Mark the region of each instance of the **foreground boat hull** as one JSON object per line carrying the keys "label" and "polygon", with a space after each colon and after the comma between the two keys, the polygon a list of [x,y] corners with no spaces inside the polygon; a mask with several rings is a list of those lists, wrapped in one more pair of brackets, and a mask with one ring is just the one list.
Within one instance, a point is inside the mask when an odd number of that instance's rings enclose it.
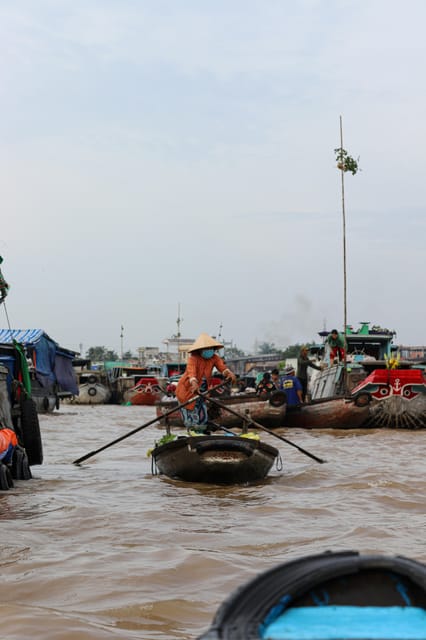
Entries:
{"label": "foreground boat hull", "polygon": [[180,437],[175,441],[156,447],[151,454],[157,471],[169,477],[191,482],[199,482],[219,484],[234,484],[258,481],[266,477],[279,453],[277,449],[259,440],[234,436],[213,436]]}
{"label": "foreground boat hull", "polygon": [[370,411],[368,398],[365,399],[365,403],[359,406],[352,400],[344,398],[332,398],[315,401],[308,404],[304,404],[299,407],[288,407],[284,423],[285,427],[314,429],[315,428],[346,429],[355,429],[360,427],[368,418]]}
{"label": "foreground boat hull", "polygon": [[372,555],[361,556],[356,552],[327,552],[282,564],[260,575],[236,591],[219,608],[209,630],[197,640],[254,640],[264,638],[271,640],[293,640],[303,638],[311,640],[324,640],[328,638],[349,638],[385,640],[408,638],[415,640],[423,640],[426,635],[426,565],[400,556],[391,557]]}
{"label": "foreground boat hull", "polygon": [[[287,406],[285,402],[275,407],[270,400],[262,400],[253,394],[244,394],[236,396],[232,396],[220,397],[220,404],[228,407],[242,416],[246,416],[266,427],[271,428],[284,426]],[[177,401],[173,399],[159,402],[156,406],[157,414],[159,417],[170,411],[176,406],[176,411],[167,416],[167,422],[172,426],[183,426],[182,418],[179,410]],[[209,409],[209,416],[217,422],[228,428],[240,427],[242,421],[240,417],[234,415],[222,408],[218,414],[211,406]],[[165,419],[160,420],[160,424],[165,424]]]}

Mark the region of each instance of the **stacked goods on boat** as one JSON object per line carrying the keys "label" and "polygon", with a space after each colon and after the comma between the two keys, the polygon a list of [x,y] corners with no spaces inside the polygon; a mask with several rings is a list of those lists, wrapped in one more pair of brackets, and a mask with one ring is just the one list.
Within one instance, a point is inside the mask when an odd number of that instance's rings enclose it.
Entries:
{"label": "stacked goods on boat", "polygon": [[[382,427],[415,429],[426,428],[426,377],[422,368],[409,361],[402,361],[393,347],[393,338],[396,332],[376,326],[369,328],[369,323],[363,323],[357,332],[348,326],[346,335],[347,349],[346,362],[329,363],[328,367],[313,376],[310,383],[310,393],[312,400],[326,399],[344,397],[359,405],[363,405],[367,396],[369,402],[369,412],[360,426],[378,428]],[[329,333],[324,331],[319,334],[325,338]],[[327,350],[325,349],[324,358],[327,362]]]}
{"label": "stacked goods on boat", "polygon": [[30,394],[30,390],[28,386],[30,379],[28,370],[22,370],[21,364],[10,357],[0,357],[0,374],[0,490],[7,490],[14,485],[14,480],[29,480],[32,476],[30,466],[42,464],[43,460],[42,444],[37,410],[35,403]]}
{"label": "stacked goods on boat", "polygon": [[331,552],[305,557],[281,564],[261,574],[235,591],[219,608],[209,629],[199,640],[327,640],[333,639],[372,640],[424,640],[426,636],[426,565],[401,556],[361,555],[355,551],[342,552]]}

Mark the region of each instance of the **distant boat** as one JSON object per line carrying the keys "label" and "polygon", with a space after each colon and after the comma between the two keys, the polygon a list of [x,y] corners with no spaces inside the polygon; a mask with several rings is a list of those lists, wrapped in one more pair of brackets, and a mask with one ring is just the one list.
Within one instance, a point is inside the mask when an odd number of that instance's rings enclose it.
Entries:
{"label": "distant boat", "polygon": [[123,401],[128,404],[135,405],[144,405],[151,406],[158,402],[163,395],[163,391],[160,387],[158,379],[155,377],[147,375],[140,377],[136,385],[125,391],[123,395]]}
{"label": "distant boat", "polygon": [[[347,349],[346,364],[342,362],[335,363],[319,372],[315,372],[310,384],[310,393],[312,400],[331,398],[338,396],[354,400],[366,394],[370,397],[369,412],[361,426],[376,428],[382,427],[416,429],[426,428],[426,381],[425,372],[419,367],[410,362],[399,360],[392,343],[395,332],[377,326],[369,327],[369,323],[364,322],[356,332],[349,326],[346,333]],[[319,335],[326,337],[329,332],[323,331]]]}
{"label": "distant boat", "polygon": [[139,382],[147,377],[153,377],[148,367],[143,367],[119,364],[111,368],[108,371],[112,394],[111,399],[111,403],[116,404],[122,404],[128,402],[130,397],[134,394],[133,389],[137,386]]}
{"label": "distant boat", "polygon": [[73,397],[70,402],[74,404],[83,404],[87,405],[100,404],[106,404],[110,401],[112,394],[109,381],[105,371],[103,370],[87,370],[76,373],[77,377],[79,390],[78,396]]}
{"label": "distant boat", "polygon": [[353,551],[342,551],[308,556],[280,564],[260,574],[239,588],[221,604],[208,631],[197,640],[344,640],[424,640],[426,636],[426,564],[400,556],[362,555]]}

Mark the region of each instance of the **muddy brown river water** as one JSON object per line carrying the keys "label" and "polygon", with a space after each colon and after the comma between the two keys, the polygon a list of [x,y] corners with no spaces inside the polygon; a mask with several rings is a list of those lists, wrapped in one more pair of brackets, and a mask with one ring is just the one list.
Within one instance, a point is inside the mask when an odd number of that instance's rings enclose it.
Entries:
{"label": "muddy brown river water", "polygon": [[231,591],[260,572],[290,559],[327,550],[356,550],[366,553],[401,554],[426,563],[426,482],[425,469],[426,431],[381,430],[333,431],[282,430],[277,432],[328,462],[322,465],[265,433],[265,440],[280,449],[284,469],[273,469],[266,480],[253,486],[211,486],[187,484],[151,474],[151,459],[145,454],[162,433],[154,424],[89,459],[78,468],[72,461],[110,442],[156,416],[152,407],[97,406],[61,406],[59,411],[40,417],[44,449],[44,465],[32,468],[34,479],[16,482],[12,490],[0,493],[1,571],[0,594],[1,637],[10,640],[69,640],[136,639],[151,640],[194,639],[208,627],[219,604]]}

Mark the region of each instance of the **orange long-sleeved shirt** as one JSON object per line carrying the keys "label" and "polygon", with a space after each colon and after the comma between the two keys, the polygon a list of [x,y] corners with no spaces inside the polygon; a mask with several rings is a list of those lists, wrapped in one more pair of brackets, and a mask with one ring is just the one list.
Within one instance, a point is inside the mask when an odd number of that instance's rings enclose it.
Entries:
{"label": "orange long-sleeved shirt", "polygon": [[[190,399],[193,394],[191,390],[190,381],[195,378],[200,385],[204,377],[206,378],[208,384],[212,376],[212,371],[215,366],[221,374],[222,373],[227,370],[227,367],[221,358],[215,353],[213,357],[208,359],[203,358],[200,354],[196,353],[189,355],[186,369],[184,374],[180,379],[176,388],[176,396],[179,402],[183,403]],[[189,409],[194,408],[195,402],[187,406]]]}

